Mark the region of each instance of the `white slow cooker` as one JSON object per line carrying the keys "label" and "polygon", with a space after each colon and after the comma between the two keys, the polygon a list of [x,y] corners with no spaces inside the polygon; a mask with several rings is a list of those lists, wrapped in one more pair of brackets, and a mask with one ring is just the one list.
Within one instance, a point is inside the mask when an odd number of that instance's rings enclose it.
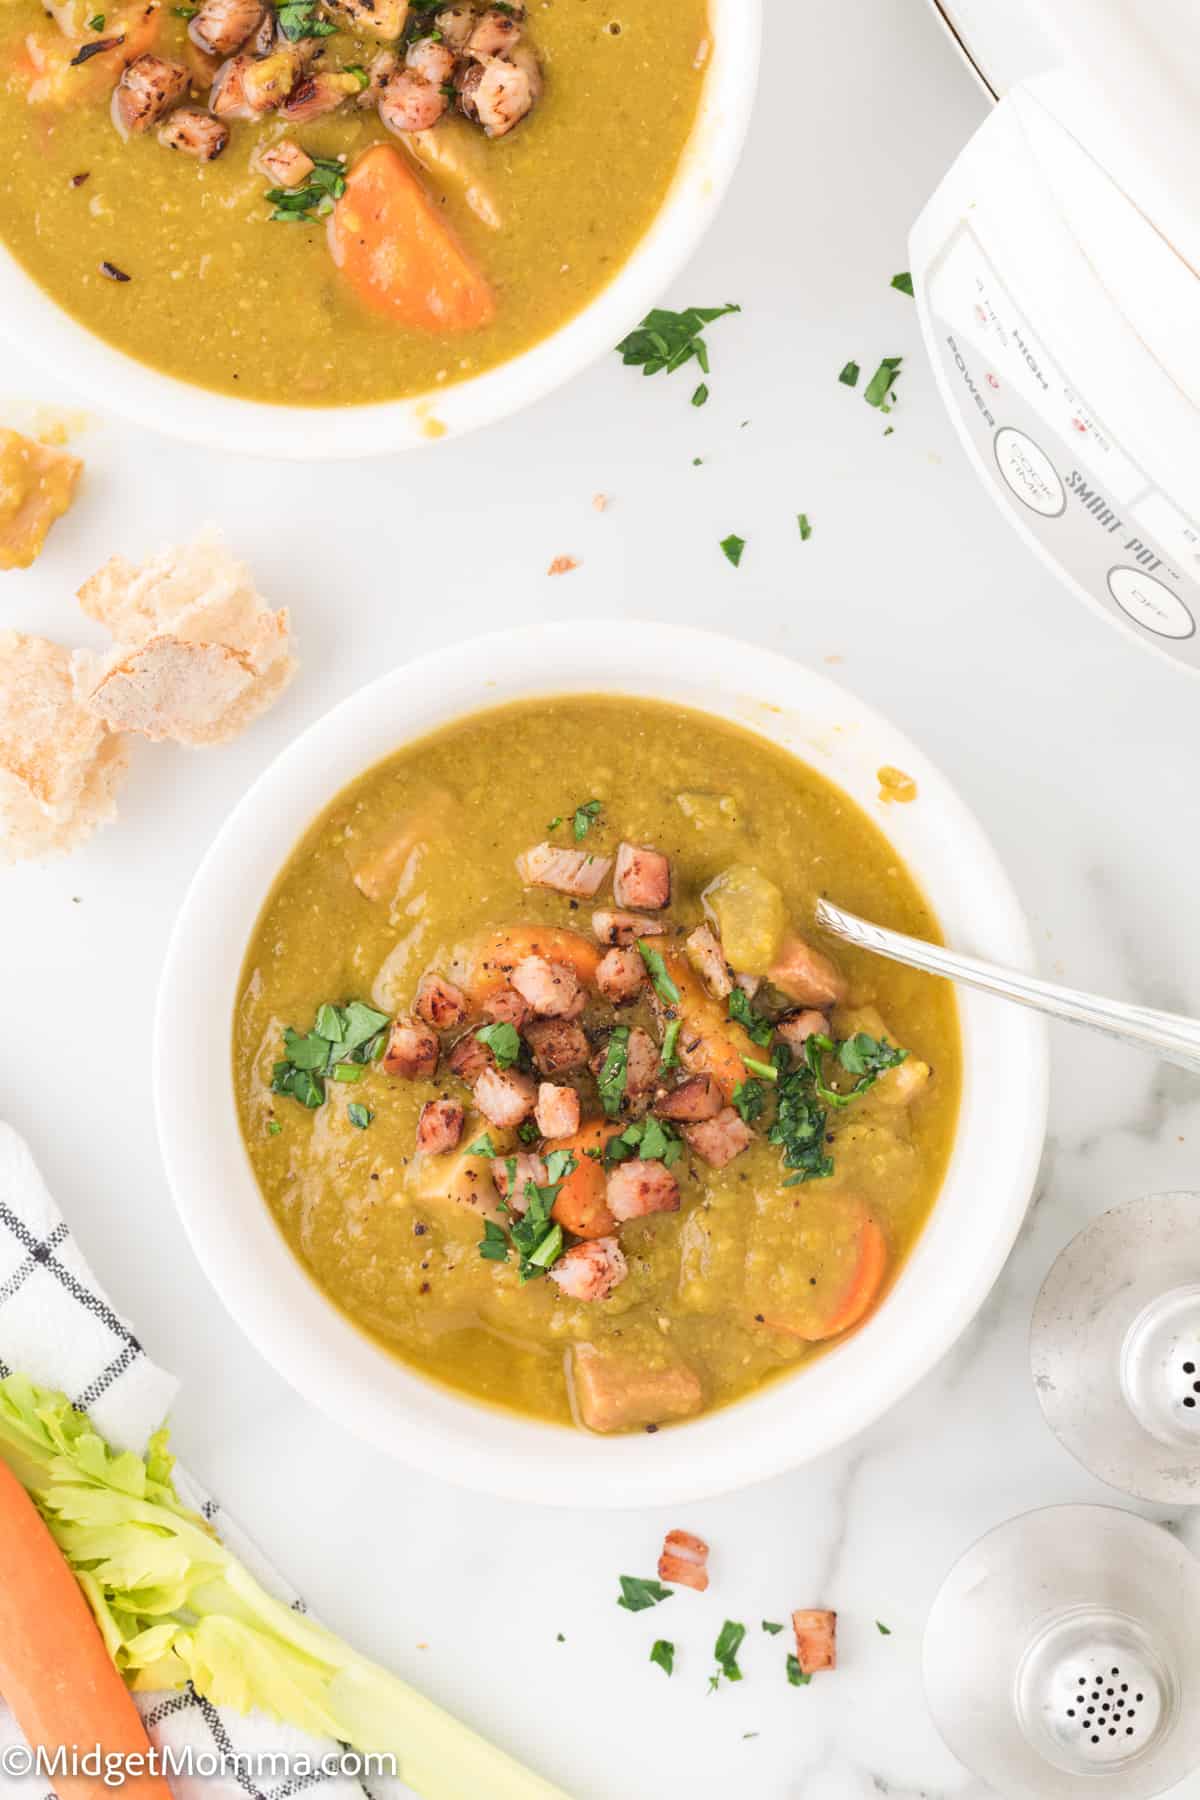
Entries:
{"label": "white slow cooker", "polygon": [[939,385],[969,454],[999,504],[1036,553],[1074,592],[1145,645],[1200,669],[1200,2],[1192,0],[965,0],[933,0],[995,107],[934,194],[910,234],[911,266],[922,326]]}

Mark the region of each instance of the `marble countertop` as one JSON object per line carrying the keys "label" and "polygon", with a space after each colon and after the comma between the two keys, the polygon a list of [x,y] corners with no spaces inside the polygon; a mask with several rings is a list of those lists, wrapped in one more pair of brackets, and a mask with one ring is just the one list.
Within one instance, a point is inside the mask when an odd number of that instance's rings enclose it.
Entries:
{"label": "marble countertop", "polygon": [[[243,787],[298,730],[383,667],[483,628],[551,616],[674,619],[722,629],[822,665],[915,737],[954,779],[993,837],[1032,918],[1044,970],[1085,987],[1200,1012],[1190,913],[1200,872],[1195,777],[1198,689],[1079,606],[1026,552],[969,470],[935,393],[910,301],[889,288],[911,220],[984,106],[930,14],[914,0],[852,0],[844,6],[771,9],[761,99],[744,161],[717,225],[670,297],[674,305],[741,301],[745,313],[712,329],[711,403],[693,411],[686,377],[645,382],[610,359],[505,426],[413,457],[339,469],[223,462],[92,416],[76,443],[90,466],[85,494],[35,571],[4,579],[4,624],[89,642],[72,591],[114,549],[136,556],[216,519],[272,597],[292,606],[304,667],[284,701],[233,747],[199,755],[167,748],[135,757],[119,823],[70,860],[4,874],[0,955],[7,1028],[0,1038],[0,1108],[27,1137],[96,1270],[155,1356],[183,1379],[173,1427],[179,1451],[339,1630],[585,1800],[716,1800],[737,1789],[766,1800],[985,1795],[940,1743],[923,1702],[918,1654],[925,1612],[950,1563],[985,1529],[1029,1507],[1114,1496],[1077,1467],[1041,1424],[1025,1348],[1033,1297],[1058,1251],[1083,1223],[1129,1195],[1194,1184],[1200,1108],[1196,1082],[1100,1039],[1056,1029],[1049,1143],[1032,1210],[1009,1264],[962,1342],[904,1403],[844,1450],[762,1487],[672,1513],[514,1511],[411,1473],[315,1415],[231,1328],[189,1253],[163,1181],[150,1108],[150,1032],[155,986],[172,919],[200,854]],[[713,1543],[714,1587],[670,1606],[679,1659],[671,1684],[646,1662],[657,1621],[613,1606],[618,1571],[650,1571],[664,1529],[681,1524]],[[807,1602],[840,1610],[842,1669],[802,1690],[786,1686],[781,1645],[757,1626]],[[844,361],[907,358],[893,436],[835,377]],[[707,1694],[711,1644],[724,1616],[751,1621],[742,1685]],[[9,360],[0,363],[0,418],[74,397]],[[716,547],[729,531],[748,541],[737,573]],[[546,564],[565,552],[581,567],[548,583]]]}

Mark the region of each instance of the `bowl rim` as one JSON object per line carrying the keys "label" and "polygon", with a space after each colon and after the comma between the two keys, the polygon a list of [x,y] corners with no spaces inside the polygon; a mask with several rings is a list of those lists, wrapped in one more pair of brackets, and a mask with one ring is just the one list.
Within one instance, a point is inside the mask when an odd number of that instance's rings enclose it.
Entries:
{"label": "bowl rim", "polygon": [[[465,641],[399,665],[343,699],[284,748],[234,806],[198,867],[176,920],[162,970],[154,1028],[155,1110],[163,1162],[189,1242],[228,1312],[257,1349],[304,1398],[366,1440],[437,1477],[507,1499],[562,1505],[617,1507],[685,1502],[768,1479],[848,1441],[902,1398],[955,1343],[998,1278],[1025,1216],[1045,1139],[1049,1039],[1041,1016],[966,989],[958,995],[964,1085],[955,1146],[934,1210],[880,1310],[824,1356],[729,1406],[657,1433],[601,1438],[495,1409],[419,1375],[368,1338],[322,1293],[288,1245],[258,1190],[236,1119],[230,1042],[235,998],[246,944],[271,886],[304,832],[344,786],[381,757],[455,719],[513,699],[600,693],[673,700],[740,723],[803,756],[867,811],[910,867],[943,925],[968,933],[964,949],[1023,968],[1033,966],[1031,935],[1009,880],[973,815],[925,755],[880,715],[823,675],[754,644],[690,628],[625,621],[616,635],[601,621],[526,626]],[[867,781],[883,761],[903,767],[918,781],[918,805],[890,808],[886,825],[862,803]]]}
{"label": "bowl rim", "polygon": [[58,304],[0,241],[0,338],[55,378],[68,380],[89,403],[134,425],[219,452],[310,462],[366,458],[419,449],[506,418],[551,392],[606,354],[664,293],[698,245],[720,205],[740,155],[756,94],[761,37],[762,0],[708,0],[711,53],[693,128],[662,206],[629,257],[603,288],[562,326],[520,354],[463,381],[403,399],[328,407],[291,406],[242,399],[210,390],[154,368],[109,344]]}

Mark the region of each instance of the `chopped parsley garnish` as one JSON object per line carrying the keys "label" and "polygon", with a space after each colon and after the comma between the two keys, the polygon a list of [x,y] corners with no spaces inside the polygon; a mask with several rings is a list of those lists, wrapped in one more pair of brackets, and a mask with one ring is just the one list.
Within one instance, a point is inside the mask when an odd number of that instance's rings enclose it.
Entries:
{"label": "chopped parsley garnish", "polygon": [[285,38],[293,43],[306,39],[322,38],[334,35],[337,29],[335,25],[319,16],[316,0],[283,0],[277,11],[277,22]]}
{"label": "chopped parsley garnish", "polygon": [[513,1065],[519,1057],[521,1045],[518,1031],[510,1021],[500,1021],[478,1027],[475,1034],[479,1042],[485,1045],[491,1052],[498,1069],[502,1070]]}
{"label": "chopped parsley garnish", "polygon": [[628,1072],[627,1059],[630,1028],[619,1024],[613,1028],[608,1041],[604,1061],[597,1077],[597,1083],[603,1109],[608,1116],[614,1117],[619,1113],[625,1092]]}
{"label": "chopped parsley garnish", "polygon": [[775,1118],[767,1135],[768,1141],[782,1149],[784,1166],[794,1172],[782,1185],[792,1186],[807,1180],[826,1177],[833,1172],[833,1160],[825,1151],[826,1112],[817,1102],[812,1091],[812,1075],[805,1062],[789,1073],[786,1047],[782,1045],[778,1057],[780,1080],[776,1089],[777,1101]]}
{"label": "chopped parsley garnish", "polygon": [[668,1020],[664,1033],[660,1059],[660,1070],[678,1066],[677,1043],[683,1022],[678,1018]]}
{"label": "chopped parsley garnish", "polygon": [[895,274],[892,278],[889,286],[911,297],[914,292],[911,272],[905,271]]}
{"label": "chopped parsley garnish", "polygon": [[664,1670],[669,1677],[673,1674],[675,1645],[667,1640],[660,1639],[655,1641],[650,1654],[650,1661]]}
{"label": "chopped parsley garnish", "polygon": [[720,547],[726,558],[733,567],[738,568],[745,548],[745,540],[736,534],[731,534],[720,542]]}
{"label": "chopped parsley garnish", "polygon": [[848,361],[841,370],[838,378],[839,382],[850,387],[856,387],[860,374],[860,367],[856,361]]}
{"label": "chopped parsley garnish", "polygon": [[517,1131],[518,1138],[524,1143],[529,1144],[537,1142],[540,1137],[540,1133],[536,1124],[533,1120],[525,1120],[518,1126]]}
{"label": "chopped parsley garnish", "polygon": [[706,403],[709,397],[709,390],[708,385],[702,382],[695,388],[691,397],[691,403],[693,407],[701,407]]}
{"label": "chopped parsley garnish", "polygon": [[678,1005],[680,998],[679,990],[668,972],[662,954],[643,938],[637,940],[637,947],[656,993],[661,1001],[668,1006]]}
{"label": "chopped parsley garnish", "polygon": [[725,1620],[714,1647],[714,1655],[721,1672],[728,1681],[740,1681],[743,1676],[735,1658],[747,1631],[743,1623]]}
{"label": "chopped parsley garnish", "polygon": [[558,828],[562,823],[562,815],[558,815],[550,821],[546,827],[547,831],[551,832]]}
{"label": "chopped parsley garnish", "polygon": [[802,512],[797,515],[797,523],[800,537],[802,541],[808,541],[813,534],[813,528],[807,514]]}
{"label": "chopped parsley garnish", "polygon": [[[907,1051],[889,1044],[886,1038],[877,1040],[864,1033],[859,1033],[848,1039],[837,1042],[823,1034],[813,1033],[805,1042],[805,1058],[817,1092],[824,1101],[837,1108],[847,1107],[857,1097],[871,1088],[882,1074],[902,1063],[907,1057]],[[840,1067],[857,1078],[852,1088],[845,1092],[834,1090],[824,1081],[822,1057],[832,1055]]]}
{"label": "chopped parsley garnish", "polygon": [[751,1078],[737,1084],[731,1095],[731,1103],[747,1125],[752,1125],[762,1113],[765,1104],[767,1091],[762,1082]]}
{"label": "chopped parsley garnish", "polygon": [[268,1134],[272,1136],[278,1135],[282,1130],[282,1125],[278,1120],[272,1119],[267,1122],[266,1130]]}
{"label": "chopped parsley garnish", "polygon": [[761,1080],[775,1084],[779,1078],[779,1071],[773,1063],[769,1064],[743,1055],[741,1059],[744,1065],[753,1075]]}
{"label": "chopped parsley garnish", "polygon": [[198,6],[186,5],[176,5],[171,8],[173,15],[188,21],[195,17],[199,10]]}
{"label": "chopped parsley garnish", "polygon": [[812,1678],[811,1674],[803,1671],[799,1661],[795,1654],[789,1652],[786,1663],[788,1683],[795,1686],[809,1685]]}
{"label": "chopped parsley garnish", "polygon": [[898,377],[903,359],[900,355],[883,359],[864,390],[863,398],[869,405],[886,410],[890,399],[894,399],[893,388]]}
{"label": "chopped parsley garnish", "polygon": [[767,1633],[772,1635],[776,1635],[784,1629],[782,1622],[778,1622],[762,1620],[761,1625],[762,1630]]}
{"label": "chopped parsley garnish", "polygon": [[619,1134],[609,1139],[603,1151],[603,1162],[607,1168],[634,1158],[648,1161],[660,1160],[668,1167],[672,1166],[683,1153],[683,1143],[677,1132],[667,1123],[649,1115],[643,1119],[633,1121]]}
{"label": "chopped parsley garnish", "polygon": [[674,1591],[655,1580],[624,1575],[619,1576],[621,1594],[617,1601],[617,1605],[632,1612],[639,1612],[672,1597]]}
{"label": "chopped parsley garnish", "polygon": [[[509,1241],[517,1253],[519,1278],[522,1283],[545,1273],[563,1254],[565,1243],[562,1227],[550,1217],[561,1185],[577,1166],[572,1151],[555,1150],[546,1158],[547,1182],[542,1186],[528,1179],[525,1184],[526,1209],[523,1215],[515,1218],[508,1231],[492,1220],[486,1221],[483,1239],[478,1244],[479,1254],[486,1260],[507,1262]],[[508,1160],[510,1195],[516,1176],[516,1160]]]}
{"label": "chopped parsley garnish", "polygon": [[366,1107],[359,1103],[355,1102],[349,1104],[347,1110],[351,1123],[359,1129],[366,1129],[372,1121],[374,1114]]}
{"label": "chopped parsley garnish", "polygon": [[890,1627],[889,1627],[878,1619],[875,1621],[878,1632],[884,1636],[892,1635]]}
{"label": "chopped parsley garnish", "polygon": [[597,799],[592,799],[576,808],[573,814],[572,825],[574,839],[578,842],[583,840],[591,826],[598,818],[602,810],[603,803]]}
{"label": "chopped parsley garnish", "polygon": [[706,343],[701,333],[703,327],[728,314],[740,312],[740,305],[730,304],[714,308],[690,308],[680,312],[656,308],[647,314],[640,326],[615,347],[626,366],[641,366],[646,376],[664,371],[671,373],[695,357],[704,375],[710,373]]}
{"label": "chopped parsley garnish", "polygon": [[105,15],[102,13],[97,13],[90,18],[87,22],[87,29],[94,32],[98,32],[103,31],[105,24]]}
{"label": "chopped parsley garnish", "polygon": [[[335,159],[316,158],[312,169],[303,185],[295,188],[273,188],[267,191],[265,198],[275,209],[270,216],[271,222],[311,222],[332,212],[334,203],[345,191],[345,166]],[[279,10],[281,24],[286,7]]]}
{"label": "chopped parsley garnish", "polygon": [[728,1016],[742,1027],[756,1044],[763,1046],[769,1045],[774,1032],[774,1023],[753,1010],[748,996],[742,988],[735,986],[729,995]]}
{"label": "chopped parsley garnish", "polygon": [[497,1153],[489,1133],[485,1132],[471,1144],[467,1147],[466,1154],[495,1160]]}
{"label": "chopped parsley garnish", "polygon": [[345,66],[341,72],[354,77],[358,84],[360,91],[364,91],[370,84],[370,76],[361,64],[350,64]]}
{"label": "chopped parsley garnish", "polygon": [[304,1035],[289,1026],[284,1029],[284,1058],[273,1066],[271,1091],[292,1097],[311,1110],[324,1102],[326,1077],[341,1081],[358,1080],[366,1067],[382,1050],[389,1016],[356,1000],[343,1007],[325,1002],[317,1008],[315,1027]]}

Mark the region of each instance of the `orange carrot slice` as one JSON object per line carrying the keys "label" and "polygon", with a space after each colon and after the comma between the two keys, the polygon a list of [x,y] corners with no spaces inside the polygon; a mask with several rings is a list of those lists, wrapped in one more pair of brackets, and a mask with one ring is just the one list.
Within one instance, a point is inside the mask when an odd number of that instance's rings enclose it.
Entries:
{"label": "orange carrot slice", "polygon": [[586,1152],[602,1148],[624,1128],[622,1124],[606,1120],[594,1120],[583,1125],[578,1132],[569,1137],[547,1142],[543,1155],[555,1150],[569,1150],[575,1153],[576,1166],[560,1187],[550,1216],[567,1231],[583,1239],[603,1238],[616,1230],[616,1222],[606,1203],[606,1178],[602,1162]]}
{"label": "orange carrot slice", "polygon": [[806,1187],[796,1189],[796,1238],[783,1259],[777,1241],[771,1232],[760,1242],[753,1226],[747,1262],[746,1297],[756,1321],[811,1343],[838,1336],[860,1322],[877,1299],[887,1273],[889,1254],[885,1231],[858,1198],[850,1194],[821,1192]]}
{"label": "orange carrot slice", "polygon": [[[52,1753],[61,1746],[77,1748],[81,1755],[99,1748],[102,1769],[108,1757],[146,1756],[151,1746],[133,1701],[111,1659],[79,1586],[28,1496],[8,1467],[0,1462],[0,1689],[30,1745]],[[60,1800],[110,1800],[114,1790],[100,1776],[62,1774],[53,1777]],[[167,1783],[159,1777],[132,1774],[119,1791],[130,1800],[172,1800]]]}
{"label": "orange carrot slice", "polygon": [[389,145],[379,144],[360,157],[347,176],[345,192],[337,202],[328,224],[329,245],[334,262],[363,303],[407,328],[435,332],[464,332],[488,325],[496,312],[492,290],[441,216],[405,155]]}
{"label": "orange carrot slice", "polygon": [[512,970],[522,958],[534,955],[569,966],[584,986],[593,986],[601,954],[599,948],[579,933],[563,927],[528,925],[516,925],[496,930],[486,935],[474,946],[465,983],[469,999],[477,1006],[507,985]]}
{"label": "orange carrot slice", "polygon": [[728,1100],[748,1073],[742,1058],[763,1059],[766,1053],[756,1046],[742,1027],[727,1017],[727,1007],[709,994],[684,956],[669,951],[664,956],[665,965],[681,996],[677,1010],[682,1021],[678,1042],[680,1060],[688,1073],[706,1073],[714,1079]]}

